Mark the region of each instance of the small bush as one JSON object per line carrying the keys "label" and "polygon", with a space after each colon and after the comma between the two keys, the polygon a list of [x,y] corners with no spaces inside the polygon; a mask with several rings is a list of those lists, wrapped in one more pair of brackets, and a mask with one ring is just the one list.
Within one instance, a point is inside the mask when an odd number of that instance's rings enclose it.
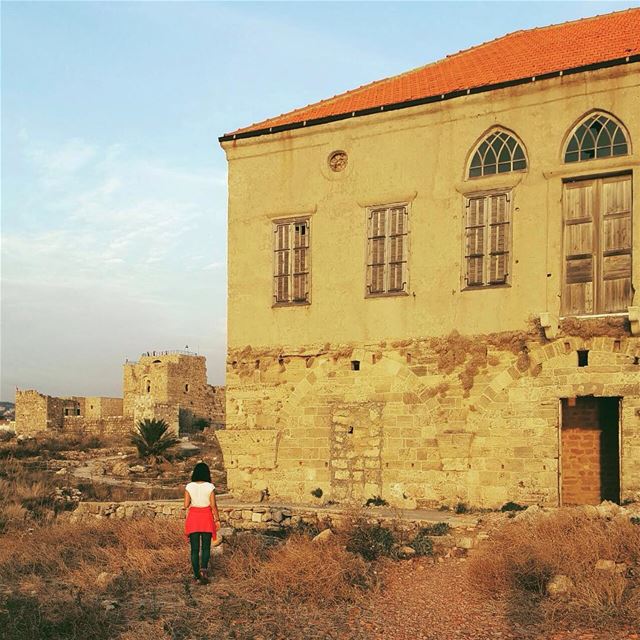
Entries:
{"label": "small bush", "polygon": [[418,531],[410,546],[416,551],[416,555],[423,556],[429,556],[433,554],[433,543],[427,528],[423,528]]}
{"label": "small bush", "polygon": [[456,514],[465,514],[469,512],[470,510],[467,504],[463,502],[458,502],[456,505],[454,510]]}
{"label": "small bush", "polygon": [[364,505],[365,507],[374,506],[388,506],[388,502],[380,496],[374,496],[366,500]]}
{"label": "small bush", "polygon": [[164,420],[146,419],[139,422],[137,426],[137,431],[132,434],[130,439],[131,443],[135,445],[141,458],[146,458],[155,457],[157,462],[164,459],[164,454],[172,447],[179,443],[179,439],[168,433],[169,426]]}
{"label": "small bush", "polygon": [[299,535],[309,537],[314,537],[320,533],[320,529],[316,524],[307,522],[303,520],[299,520],[295,526],[290,531],[290,535]]}
{"label": "small bush", "polygon": [[323,490],[322,489],[318,487],[310,492],[312,496],[313,496],[317,498],[321,498],[323,494]]}
{"label": "small bush", "polygon": [[391,556],[395,540],[392,530],[377,524],[371,525],[364,521],[356,523],[347,534],[347,541],[346,550],[359,555],[368,560],[372,561],[381,556]]}
{"label": "small bush", "polygon": [[429,536],[443,536],[448,534],[450,530],[450,525],[445,522],[440,522],[424,527],[419,532]]}
{"label": "small bush", "polygon": [[510,501],[501,506],[500,512],[513,512],[526,510],[529,507]]}

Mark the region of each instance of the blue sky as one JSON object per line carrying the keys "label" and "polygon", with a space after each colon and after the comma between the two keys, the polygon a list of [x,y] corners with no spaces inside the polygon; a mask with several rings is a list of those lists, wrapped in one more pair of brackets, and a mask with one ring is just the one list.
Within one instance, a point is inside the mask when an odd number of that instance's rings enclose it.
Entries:
{"label": "blue sky", "polygon": [[0,399],[13,400],[15,386],[61,395],[121,395],[121,364],[145,351],[189,347],[207,356],[210,383],[221,384],[224,378],[226,319],[226,162],[216,138],[223,133],[377,79],[402,72],[512,31],[638,6],[640,2],[273,3],[159,2],[2,2],[2,363]]}

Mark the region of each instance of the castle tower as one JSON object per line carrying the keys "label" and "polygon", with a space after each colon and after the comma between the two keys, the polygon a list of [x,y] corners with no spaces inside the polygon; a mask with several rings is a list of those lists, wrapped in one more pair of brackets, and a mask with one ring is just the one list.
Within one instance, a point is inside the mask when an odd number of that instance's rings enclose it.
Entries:
{"label": "castle tower", "polygon": [[147,352],[136,362],[127,362],[124,366],[123,382],[124,400],[124,415],[133,417],[135,422],[145,418],[165,419],[177,432],[179,427],[188,428],[196,418],[203,418],[210,422],[214,422],[212,397],[216,392],[215,388],[207,384],[206,360],[204,356],[180,352]]}

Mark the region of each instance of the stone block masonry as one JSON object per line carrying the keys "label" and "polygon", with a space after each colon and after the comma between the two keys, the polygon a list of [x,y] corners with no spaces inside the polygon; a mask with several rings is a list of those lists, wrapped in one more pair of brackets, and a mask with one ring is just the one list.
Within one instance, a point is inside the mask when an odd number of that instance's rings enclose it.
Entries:
{"label": "stone block masonry", "polygon": [[[640,340],[616,329],[613,335],[591,334],[584,327],[580,335],[562,334],[551,342],[534,330],[481,336],[409,339],[368,344],[236,349],[230,351],[227,366],[227,429],[217,434],[223,450],[230,491],[237,497],[252,500],[267,489],[272,499],[305,503],[313,494],[328,502],[360,504],[379,495],[394,507],[411,509],[463,502],[478,507],[498,508],[508,501],[555,506],[560,503],[560,462],[565,475],[582,474],[584,490],[567,498],[571,503],[598,503],[616,491],[616,499],[640,499]],[[560,435],[562,399],[610,398],[620,406],[619,427],[620,457],[607,481],[607,467],[589,467],[603,452],[586,428],[574,433],[568,422]],[[577,350],[589,350],[589,366],[578,366]]]}

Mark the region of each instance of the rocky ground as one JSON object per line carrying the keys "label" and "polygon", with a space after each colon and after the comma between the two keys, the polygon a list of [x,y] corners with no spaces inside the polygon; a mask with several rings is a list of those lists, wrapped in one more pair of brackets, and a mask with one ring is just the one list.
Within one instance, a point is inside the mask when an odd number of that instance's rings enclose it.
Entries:
{"label": "rocky ground", "polygon": [[640,640],[640,632],[573,629],[550,633],[524,620],[515,620],[508,602],[502,599],[494,600],[482,596],[470,585],[466,571],[467,560],[463,558],[452,558],[439,563],[424,559],[417,559],[392,565],[389,570],[386,589],[369,602],[351,621],[349,637],[378,640]]}

